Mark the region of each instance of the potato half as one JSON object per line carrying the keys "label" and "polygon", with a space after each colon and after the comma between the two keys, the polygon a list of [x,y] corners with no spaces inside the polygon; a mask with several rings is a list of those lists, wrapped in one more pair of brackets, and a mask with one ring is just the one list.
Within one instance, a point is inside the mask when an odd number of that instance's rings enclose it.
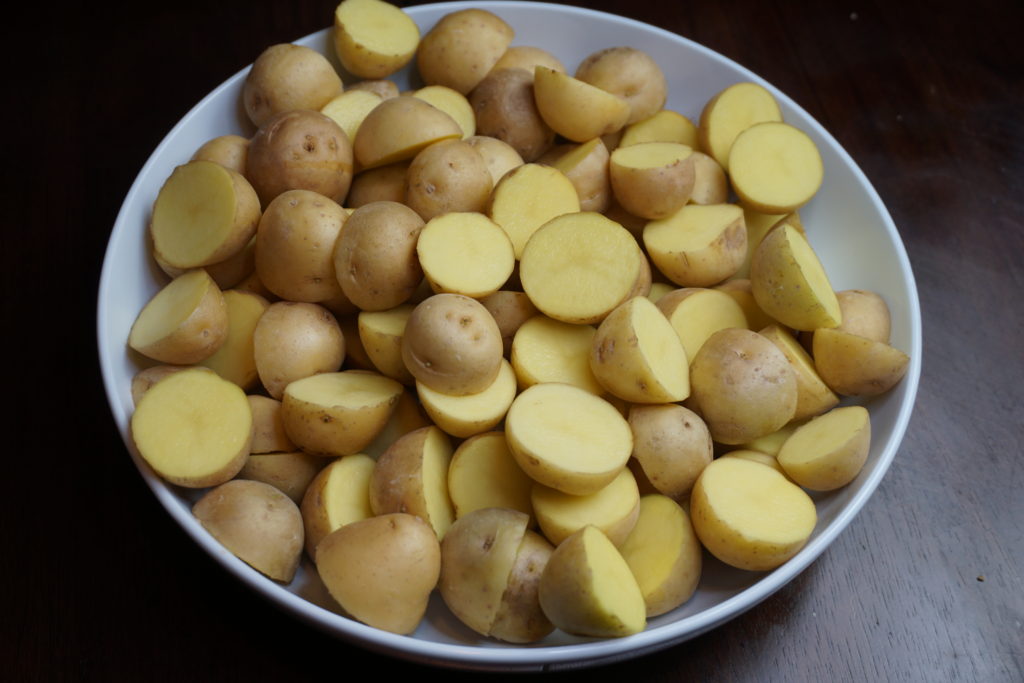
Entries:
{"label": "potato half", "polygon": [[412,59],[419,44],[420,34],[417,25],[401,8],[381,0],[345,0],[337,6],[334,15],[333,43],[335,51],[343,67],[355,76],[366,79],[379,79],[384,78],[399,70]]}
{"label": "potato half", "polygon": [[152,359],[171,364],[192,364],[212,356],[227,340],[229,319],[227,305],[221,291],[206,272],[200,269],[187,272],[168,283],[145,305],[133,324],[128,339],[128,346]]}

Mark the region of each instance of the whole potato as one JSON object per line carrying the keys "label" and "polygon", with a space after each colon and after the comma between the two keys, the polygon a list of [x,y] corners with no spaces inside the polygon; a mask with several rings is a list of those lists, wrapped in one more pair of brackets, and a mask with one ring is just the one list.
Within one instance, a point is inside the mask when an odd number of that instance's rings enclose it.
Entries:
{"label": "whole potato", "polygon": [[339,369],[345,357],[345,340],[336,319],[325,307],[311,303],[281,301],[270,305],[257,323],[253,337],[255,360],[260,379],[270,395],[280,401],[287,385],[295,380],[322,372],[332,372]]}
{"label": "whole potato", "polygon": [[474,8],[452,12],[446,15],[422,38],[417,53],[417,65],[424,82],[429,85],[436,84],[448,86],[464,94],[470,93],[488,73],[503,54],[513,39],[514,31],[503,19],[488,11]]}
{"label": "whole potato", "polygon": [[483,212],[493,188],[492,177],[485,161],[472,145],[462,140],[445,140],[426,147],[416,155],[408,169],[406,179],[405,204],[416,211],[425,222],[444,213],[457,212]]}
{"label": "whole potato", "polygon": [[332,65],[322,54],[308,47],[285,43],[269,46],[257,58],[250,69],[243,86],[243,101],[247,115],[256,126],[261,126],[274,116],[282,112],[299,109],[318,110],[343,90],[342,81]]}

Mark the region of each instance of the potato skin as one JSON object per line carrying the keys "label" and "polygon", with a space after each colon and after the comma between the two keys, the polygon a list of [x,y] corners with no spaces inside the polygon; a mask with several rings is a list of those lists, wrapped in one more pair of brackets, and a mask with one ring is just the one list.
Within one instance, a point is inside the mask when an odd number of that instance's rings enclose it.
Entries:
{"label": "potato skin", "polygon": [[331,99],[343,91],[342,81],[328,60],[318,52],[308,47],[284,43],[270,46],[256,58],[246,78],[243,87],[243,102],[247,114],[254,125],[261,126],[275,115],[285,111],[300,109],[318,110]]}
{"label": "potato skin", "polygon": [[500,69],[490,73],[471,93],[469,99],[477,120],[477,134],[496,138],[508,144],[527,162],[535,161],[553,145],[555,133],[543,120],[537,108],[533,93],[533,73],[518,69]]}
{"label": "potato skin", "polygon": [[457,212],[483,212],[493,187],[492,177],[483,158],[471,144],[461,140],[445,140],[429,146],[416,155],[409,167],[406,176],[405,204],[418,213],[425,222],[444,213]]}
{"label": "potato skin", "polygon": [[624,98],[630,106],[629,124],[649,118],[663,108],[667,98],[667,84],[664,74],[659,66],[648,54],[634,47],[619,46],[605,49],[590,55],[577,67],[576,78]]}
{"label": "potato skin", "polygon": [[504,53],[514,37],[514,29],[496,15],[483,9],[465,9],[447,14],[421,39],[416,58],[419,71],[425,83],[445,85],[465,95],[472,91],[487,74]]}
{"label": "potato skin", "polygon": [[254,334],[254,350],[258,374],[264,386],[272,397],[281,400],[287,383],[320,372],[330,372],[338,370],[345,358],[345,347],[344,336],[334,316],[325,308],[317,304],[281,301],[270,305],[258,322]]}

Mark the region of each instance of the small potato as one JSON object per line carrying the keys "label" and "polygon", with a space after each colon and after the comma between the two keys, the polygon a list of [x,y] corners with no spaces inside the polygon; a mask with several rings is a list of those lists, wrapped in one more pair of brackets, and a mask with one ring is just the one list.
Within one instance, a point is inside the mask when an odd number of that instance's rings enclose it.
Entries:
{"label": "small potato", "polygon": [[649,117],[630,124],[624,129],[619,146],[624,147],[634,144],[646,142],[668,142],[686,145],[694,149],[698,148],[697,128],[688,118],[679,113],[672,110],[662,109]]}
{"label": "small potato", "polygon": [[513,39],[514,31],[504,20],[489,11],[478,9],[466,9],[449,13],[443,17],[422,38],[416,55],[418,70],[427,85],[438,84],[448,86],[463,94],[469,94],[488,73],[503,54]]}
{"label": "small potato", "polygon": [[501,334],[493,318],[484,306],[472,298],[456,294],[436,294],[417,305],[407,322],[402,341],[402,355],[406,366],[418,382],[438,392],[458,396],[478,393],[491,385],[499,372],[503,358]]}
{"label": "small potato", "polygon": [[533,162],[553,145],[555,133],[542,117],[537,107],[533,89],[533,73],[518,69],[501,69],[489,73],[470,94],[469,99],[477,121],[477,134],[496,138],[508,144],[525,162]]}
{"label": "small potato", "polygon": [[483,158],[491,174],[495,186],[507,172],[523,164],[524,160],[516,150],[509,144],[497,138],[479,134],[466,138],[466,142],[473,146]]}
{"label": "small potato", "polygon": [[596,395],[604,394],[604,388],[594,375],[590,365],[590,354],[593,347],[596,330],[593,326],[572,324],[556,320],[541,314],[533,316],[522,324],[512,341],[510,359],[517,376],[520,389],[547,382],[557,382],[577,386]]}
{"label": "small potato", "polygon": [[334,120],[345,133],[350,142],[354,140],[357,134],[359,126],[366,117],[382,100],[380,96],[370,90],[347,90],[331,100],[321,108],[320,112]]}
{"label": "small potato", "polygon": [[538,483],[534,484],[531,495],[532,507],[544,536],[555,546],[585,526],[592,525],[601,530],[613,544],[619,545],[626,539],[636,522],[639,512],[639,492],[636,481],[628,468],[622,468],[616,477],[609,484],[595,492],[583,495],[570,495]]}
{"label": "small potato", "polygon": [[133,400],[133,404],[137,406],[143,395],[156,383],[170,375],[195,366],[173,365],[157,365],[142,369],[132,377],[131,392]]}
{"label": "small potato", "polygon": [[293,188],[313,191],[340,203],[348,193],[353,173],[353,147],[344,130],[331,118],[318,110],[288,110],[271,117],[260,128],[250,142],[245,175],[252,184],[265,207],[278,195]]}
{"label": "small potato", "polygon": [[183,365],[196,363],[214,354],[228,338],[228,309],[222,292],[203,269],[187,271],[163,287],[144,307],[137,317],[129,333],[128,344],[131,348],[148,357],[164,363]]}
{"label": "small potato", "polygon": [[298,505],[311,482],[325,464],[324,459],[299,451],[258,454],[251,454],[235,478],[262,482],[270,485],[282,492]]}
{"label": "small potato", "polygon": [[777,325],[770,325],[758,333],[773,342],[786,357],[793,369],[797,382],[797,404],[795,413],[792,419],[796,421],[803,421],[831,410],[839,403],[839,398],[826,384],[819,375],[811,357],[789,332]]}
{"label": "small potato", "polygon": [[262,315],[270,305],[267,300],[256,294],[239,290],[229,290],[223,293],[228,317],[227,335],[222,345],[211,355],[201,360],[199,364],[212,369],[222,377],[237,384],[242,389],[247,391],[254,387],[258,381],[258,373],[255,360],[254,343],[254,331]]}
{"label": "small potato", "polygon": [[616,200],[625,209],[634,215],[652,220],[665,218],[673,214],[689,200],[694,184],[694,162],[691,148],[674,143],[648,142],[619,148],[612,152],[609,161],[609,177]]}
{"label": "small potato", "polygon": [[414,379],[405,364],[401,354],[402,339],[408,319],[415,307],[411,304],[404,304],[385,311],[363,311],[358,314],[357,333],[372,367],[378,370],[381,374],[408,385],[414,384]]}
{"label": "small potato", "polygon": [[457,438],[465,438],[488,431],[498,426],[505,416],[516,394],[517,385],[515,373],[509,363],[502,358],[500,370],[494,381],[482,391],[467,395],[453,396],[434,391],[421,383],[417,383],[417,393],[425,411],[435,424],[447,433]]}
{"label": "small potato", "polygon": [[253,436],[250,452],[257,454],[294,451],[297,447],[288,437],[281,418],[281,401],[258,394],[251,394],[247,396],[253,415]]}
{"label": "small potato", "polygon": [[503,228],[512,241],[517,259],[521,258],[528,240],[545,223],[564,214],[580,212],[579,197],[574,185],[564,174],[554,168],[535,163],[527,163],[509,171],[495,186],[490,198],[487,212],[491,219]]}
{"label": "small potato", "polygon": [[492,294],[505,285],[514,270],[515,258],[513,243],[502,228],[482,213],[450,211],[430,218],[420,234],[416,247],[422,269],[433,291],[461,294],[478,299]]}
{"label": "small potato", "polygon": [[820,328],[813,333],[813,354],[815,366],[822,379],[836,393],[846,396],[877,396],[893,388],[904,377],[909,365],[910,358],[906,353],[888,344],[834,329]]}
{"label": "small potato", "polygon": [[362,169],[367,169],[413,159],[419,151],[434,143],[448,139],[460,139],[464,132],[451,116],[419,98],[405,95],[384,100],[363,119],[352,143],[355,157]]}
{"label": "small potato", "polygon": [[487,432],[472,436],[461,443],[454,452],[448,470],[448,489],[457,519],[475,510],[492,507],[499,507],[517,510],[533,518],[533,513],[530,495],[533,482],[515,462],[508,448],[503,432]]}
{"label": "small potato", "polygon": [[377,95],[383,100],[399,96],[400,92],[395,82],[388,79],[367,79],[353,83],[347,87],[347,90],[365,90]]}
{"label": "small potato", "polygon": [[694,358],[707,339],[720,330],[731,328],[747,329],[748,325],[743,309],[727,294],[714,289],[688,287],[680,289],[675,289],[659,298],[657,305],[669,320],[683,344],[688,361],[692,364]]}
{"label": "small potato", "polygon": [[855,479],[865,464],[870,450],[871,430],[869,412],[862,406],[844,406],[830,411],[797,428],[782,446],[778,456],[778,463],[790,478],[798,484],[810,490],[827,491],[843,487]]}
{"label": "small potato", "polygon": [[384,78],[399,70],[412,59],[419,44],[420,34],[416,24],[400,7],[381,0],[343,0],[335,10],[333,35],[335,52],[344,68],[357,77],[369,79]]}
{"label": "small potato", "polygon": [[630,111],[627,123],[633,123],[649,118],[661,110],[667,100],[667,83],[660,66],[647,54],[636,47],[610,47],[590,55],[578,66],[575,77],[625,99],[629,105]]}
{"label": "small potato", "polygon": [[343,208],[330,198],[309,190],[288,190],[274,198],[266,208],[261,218],[256,243],[256,271],[264,285],[280,298],[292,301],[316,303],[338,296],[341,292],[334,268],[334,248],[348,214]]}
{"label": "small potato", "polygon": [[510,46],[504,53],[492,69],[491,74],[503,68],[515,68],[524,70],[533,75],[536,65],[543,65],[558,71],[566,72],[564,64],[553,54],[547,50],[533,46]]}
{"label": "small potato", "polygon": [[776,431],[792,419],[797,406],[797,384],[795,375],[783,353],[769,340],[750,330],[730,328],[715,333],[704,343],[691,363],[690,378],[693,398],[698,412],[706,422],[714,440],[726,444],[739,444]]}
{"label": "small potato", "polygon": [[511,290],[500,290],[479,300],[491,314],[498,326],[502,336],[504,355],[508,358],[511,352],[514,338],[519,328],[528,320],[537,314],[537,310],[525,293]]}
{"label": "small potato", "polygon": [[735,138],[744,130],[757,123],[765,121],[782,121],[782,115],[778,104],[773,95],[764,87],[752,82],[740,82],[729,86],[717,94],[707,103],[702,111],[698,125],[698,134],[701,150],[713,157],[728,173],[729,169],[729,156]]}
{"label": "small potato", "polygon": [[390,201],[402,204],[405,198],[407,169],[411,161],[404,161],[360,171],[353,178],[349,193],[345,202],[346,206],[354,209],[375,201]]}
{"label": "small potato", "polygon": [[362,310],[379,311],[391,309],[404,303],[413,295],[424,277],[416,253],[416,241],[425,222],[414,210],[398,202],[378,201],[361,206],[350,214],[334,249],[334,270],[342,290],[348,298]]}
{"label": "small potato", "polygon": [[609,173],[609,153],[607,147],[599,137],[588,142],[571,148],[553,161],[552,165],[566,175],[576,188],[580,201],[580,211],[604,212],[610,204],[612,197],[612,186]]}
{"label": "small potato", "polygon": [[431,145],[419,152],[410,164],[406,176],[405,204],[417,212],[424,221],[450,212],[483,212],[493,187],[493,182],[487,164],[473,146],[461,140],[446,140]]}
{"label": "small potato", "polygon": [[443,85],[429,85],[414,91],[413,96],[424,100],[440,110],[448,114],[458,123],[462,133],[463,140],[476,134],[476,120],[471,104],[465,95]]}
{"label": "small potato", "polygon": [[728,167],[731,184],[742,204],[760,212],[774,214],[793,212],[811,200],[822,184],[824,169],[821,157],[815,144],[808,135],[798,128],[782,122],[762,122],[754,125],[737,135],[730,150]]}
{"label": "small potato", "polygon": [[344,525],[372,517],[373,513],[369,501],[369,484],[375,461],[365,454],[352,454],[335,459],[317,472],[302,496],[300,506],[305,532],[305,547],[309,556],[315,559],[317,546],[324,537]]}
{"label": "small potato", "polygon": [[290,44],[277,44],[267,48],[257,57],[244,81],[242,98],[247,115],[257,127],[261,127],[274,116],[286,111],[302,109],[318,110],[331,99],[343,91],[342,82],[334,68],[322,54],[308,47]]}
{"label": "small potato", "polygon": [[192,160],[205,160],[214,162],[243,175],[245,171],[249,139],[238,135],[224,135],[213,138],[202,145],[192,156]]}
{"label": "small potato", "polygon": [[316,548],[316,568],[331,595],[347,613],[366,624],[392,633],[409,634],[416,629],[425,614],[429,598],[439,579],[441,567],[440,543],[434,532],[426,522],[410,514],[397,513],[375,517],[345,525],[325,537]]}
{"label": "small potato", "polygon": [[745,227],[742,209],[735,204],[718,204],[708,205],[688,204],[666,217],[650,221],[643,231],[643,241],[651,260],[664,276],[681,287],[711,287],[734,275],[741,265],[747,252]]}
{"label": "small potato", "polygon": [[657,491],[676,500],[682,500],[689,495],[693,485],[703,469],[713,459],[713,444],[710,432],[701,417],[682,405],[668,404],[664,405],[635,405],[630,408],[628,418],[634,441],[632,456],[638,463],[647,479]]}
{"label": "small potato", "polygon": [[630,114],[630,104],[623,98],[561,72],[542,66],[536,66],[534,78],[534,94],[538,110],[546,123],[557,133],[575,142],[584,142],[603,135],[619,131],[628,121]]}
{"label": "small potato", "polygon": [[301,515],[296,504],[277,488],[262,482],[241,479],[227,482],[207,492],[192,508],[192,513],[217,540],[235,555],[272,579],[288,584],[293,578],[301,558],[304,536]]}
{"label": "small potato", "polygon": [[885,300],[875,292],[864,290],[845,290],[836,293],[841,310],[842,322],[836,329],[880,342],[889,343],[891,324],[891,316]]}
{"label": "small potato", "polygon": [[515,643],[528,643],[540,640],[552,632],[555,627],[543,612],[539,600],[539,583],[544,569],[553,551],[552,545],[534,531],[528,529],[525,533],[512,567],[499,609],[491,626],[490,635],[500,640]]}
{"label": "small potato", "polygon": [[253,333],[254,355],[260,380],[272,398],[281,399],[287,385],[298,379],[322,372],[333,372],[340,368],[345,356],[345,340],[335,317],[325,308],[316,304],[295,302],[277,302],[270,305],[261,317]]}

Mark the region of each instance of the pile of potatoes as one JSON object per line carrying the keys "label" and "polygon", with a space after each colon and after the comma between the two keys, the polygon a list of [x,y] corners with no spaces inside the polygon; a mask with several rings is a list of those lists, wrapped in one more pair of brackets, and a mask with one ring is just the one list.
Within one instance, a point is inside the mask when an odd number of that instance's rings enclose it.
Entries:
{"label": "pile of potatoes", "polygon": [[[889,312],[883,299],[868,290],[834,291],[797,214],[822,185],[822,161],[810,137],[784,121],[773,95],[755,82],[730,84],[709,100],[696,123],[666,106],[666,81],[659,65],[637,47],[611,46],[584,59],[573,73],[541,46],[513,46],[514,29],[494,14],[478,9],[454,11],[423,35],[403,11],[380,0],[343,0],[335,13],[334,44],[347,84],[324,56],[304,46],[275,44],[257,57],[244,84],[243,101],[255,133],[213,138],[173,172],[156,197],[151,220],[152,255],[170,279],[139,314],[127,342],[146,365],[133,380],[132,436],[141,456],[170,484],[204,490],[193,513],[230,551],[274,580],[290,583],[305,553],[344,614],[378,628],[405,634],[417,629],[434,589],[463,624],[485,636],[517,644],[541,640],[555,629],[586,636],[624,636],[644,630],[647,618],[676,609],[698,589],[704,549],[730,565],[755,571],[775,569],[804,547],[818,520],[808,491],[833,491],[857,477],[870,449],[868,410],[840,397],[868,397],[890,390],[906,372],[907,356],[889,344]],[[424,86],[402,93],[388,76],[413,61]]]}

